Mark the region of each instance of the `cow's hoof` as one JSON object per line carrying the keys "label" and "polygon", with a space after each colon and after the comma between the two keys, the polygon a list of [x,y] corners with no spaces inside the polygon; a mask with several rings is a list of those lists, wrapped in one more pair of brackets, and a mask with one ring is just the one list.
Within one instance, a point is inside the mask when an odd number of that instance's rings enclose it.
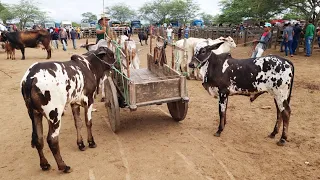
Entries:
{"label": "cow's hoof", "polygon": [[47,171],[51,169],[51,165],[47,163],[45,164],[40,164],[40,166],[43,171]]}
{"label": "cow's hoof", "polygon": [[221,132],[220,134],[220,132],[217,132],[213,135],[216,137],[220,137]]}
{"label": "cow's hoof", "polygon": [[277,143],[278,146],[284,146],[286,144],[286,140],[284,139],[280,139]]}
{"label": "cow's hoof", "polygon": [[92,148],[96,148],[97,146],[95,142],[93,141],[89,142],[87,143],[89,143],[89,147]]}
{"label": "cow's hoof", "polygon": [[274,139],[275,138],[275,134],[273,133],[271,133],[268,137],[272,139]]}
{"label": "cow's hoof", "polygon": [[83,140],[81,143],[77,143],[78,145],[79,150],[81,151],[85,151],[85,146],[83,142]]}
{"label": "cow's hoof", "polygon": [[70,166],[65,166],[65,167],[63,171],[64,173],[68,173],[72,172],[72,171]]}
{"label": "cow's hoof", "polygon": [[105,98],[101,98],[101,102],[105,102]]}

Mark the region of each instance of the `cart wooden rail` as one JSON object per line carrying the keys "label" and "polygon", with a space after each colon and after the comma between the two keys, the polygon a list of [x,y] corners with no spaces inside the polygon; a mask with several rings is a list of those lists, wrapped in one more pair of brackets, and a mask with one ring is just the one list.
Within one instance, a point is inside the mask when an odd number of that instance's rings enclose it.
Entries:
{"label": "cart wooden rail", "polygon": [[[120,127],[120,107],[124,108],[128,108],[133,111],[137,110],[137,108],[142,106],[157,105],[167,103],[167,106],[172,117],[176,122],[185,119],[187,113],[189,100],[186,87],[186,77],[171,68],[166,64],[162,64],[159,59],[155,58],[150,54],[147,55],[148,67],[140,69],[129,69],[129,64],[127,63],[125,68],[128,71],[123,71],[122,57],[126,57],[128,63],[129,58],[126,46],[122,48],[114,41],[111,42],[117,46],[118,51],[124,48],[125,56],[118,52],[117,55],[118,65],[121,67],[114,68],[104,83],[105,87],[105,96],[106,94],[105,107],[107,108],[111,129],[116,133]],[[163,47],[154,47],[156,48],[165,48]],[[164,52],[164,49],[159,53]]]}

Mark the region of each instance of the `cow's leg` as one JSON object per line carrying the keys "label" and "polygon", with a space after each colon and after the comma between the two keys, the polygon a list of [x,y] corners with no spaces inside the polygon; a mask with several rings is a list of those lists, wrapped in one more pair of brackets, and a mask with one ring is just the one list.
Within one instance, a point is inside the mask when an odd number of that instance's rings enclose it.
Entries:
{"label": "cow's leg", "polygon": [[60,151],[59,145],[59,141],[58,136],[59,138],[59,133],[61,125],[61,115],[63,111],[63,107],[58,110],[57,109],[50,111],[50,113],[46,116],[51,118],[48,121],[49,127],[47,139],[48,144],[51,151],[55,159],[58,166],[58,169],[66,173],[71,172],[71,168],[70,167],[66,165],[61,156]]}
{"label": "cow's leg", "polygon": [[32,147],[36,146],[40,159],[40,166],[44,171],[49,170],[51,166],[50,165],[45,157],[43,153],[44,142],[43,137],[43,127],[42,120],[43,116],[42,114],[35,111],[36,110],[30,110],[33,111],[33,128],[32,139],[31,143]]}
{"label": "cow's leg", "polygon": [[22,55],[22,59],[20,60],[25,60],[25,48],[22,46],[20,47]]}
{"label": "cow's leg", "polygon": [[291,110],[289,104],[287,100],[284,100],[283,103],[284,110],[280,112],[282,113],[281,114],[283,122],[283,130],[281,138],[277,144],[280,146],[281,146],[285,145],[287,138],[289,122],[290,117],[291,113]]}
{"label": "cow's leg", "polygon": [[47,59],[50,59],[51,57],[51,50],[50,43],[50,39],[44,39],[42,42],[42,44],[45,48],[47,51]]}
{"label": "cow's leg", "polygon": [[140,38],[140,42],[141,46],[143,46],[142,41]]}
{"label": "cow's leg", "polygon": [[281,126],[282,122],[282,118],[278,105],[277,107],[277,103],[275,99],[274,101],[276,106],[277,112],[277,118],[275,126],[273,132],[268,136],[271,138],[275,138],[275,135],[278,134],[280,126]]}
{"label": "cow's leg", "polygon": [[76,104],[71,104],[71,106],[74,118],[76,130],[77,132],[77,143],[79,150],[83,151],[85,150],[85,146],[83,142],[83,139],[81,135],[82,121],[80,117],[80,106]]}
{"label": "cow's leg", "polygon": [[215,134],[215,136],[220,137],[220,135],[224,128],[226,124],[226,115],[228,99],[228,94],[224,92],[221,92],[220,90],[219,95],[219,111],[220,121],[219,125],[218,130]]}
{"label": "cow's leg", "polygon": [[282,97],[286,97],[284,92],[277,92],[276,95],[275,99],[277,103],[277,105],[279,109],[281,118],[282,118],[283,124],[283,130],[282,135],[278,143],[276,143],[280,146],[286,145],[285,144],[287,139],[287,135],[291,110],[288,103],[287,99],[286,99]]}
{"label": "cow's leg", "polygon": [[92,112],[94,99],[93,96],[88,96],[88,102],[85,103],[88,104],[84,106],[85,112],[85,119],[87,128],[88,138],[89,147],[91,148],[95,148],[97,146],[94,140],[92,133]]}

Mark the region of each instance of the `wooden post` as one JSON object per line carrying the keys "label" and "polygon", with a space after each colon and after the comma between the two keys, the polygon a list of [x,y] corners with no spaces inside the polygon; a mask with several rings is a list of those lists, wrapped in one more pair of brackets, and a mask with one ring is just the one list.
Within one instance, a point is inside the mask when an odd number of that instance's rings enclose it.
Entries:
{"label": "wooden post", "polygon": [[130,77],[130,62],[129,64],[130,59],[130,55],[129,55],[127,46],[128,42],[127,41],[123,44],[125,45],[124,49],[125,48],[126,61],[127,71],[127,75],[129,79]]}
{"label": "wooden post", "polygon": [[247,28],[244,32],[244,46],[247,46],[246,41],[247,43],[247,37],[248,39],[247,34]]}
{"label": "wooden post", "polygon": [[[185,52],[184,50],[184,55],[183,59],[185,63],[186,65],[187,63],[188,55],[188,51],[186,45],[187,47],[187,40],[188,39],[184,38],[184,45],[183,45]],[[188,69],[189,69],[187,64],[186,69],[186,70],[188,74]]]}
{"label": "wooden post", "polygon": [[236,32],[236,44],[238,44],[239,40],[239,36],[241,31],[239,30],[241,29],[237,29]]}
{"label": "wooden post", "polygon": [[152,56],[152,44],[153,34],[151,26],[149,27],[150,37],[150,44],[149,42],[150,46],[150,53]]}
{"label": "wooden post", "polygon": [[175,61],[174,63],[175,59],[174,52],[175,49],[175,45],[172,44],[172,69],[174,69]]}

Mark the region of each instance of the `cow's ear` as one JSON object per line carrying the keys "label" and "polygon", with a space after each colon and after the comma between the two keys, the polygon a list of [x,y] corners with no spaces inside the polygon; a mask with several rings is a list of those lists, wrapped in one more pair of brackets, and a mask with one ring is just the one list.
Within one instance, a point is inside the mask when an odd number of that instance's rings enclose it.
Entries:
{"label": "cow's ear", "polygon": [[209,45],[207,49],[209,50],[209,51],[218,49],[224,42],[220,42],[218,43],[210,46]]}

